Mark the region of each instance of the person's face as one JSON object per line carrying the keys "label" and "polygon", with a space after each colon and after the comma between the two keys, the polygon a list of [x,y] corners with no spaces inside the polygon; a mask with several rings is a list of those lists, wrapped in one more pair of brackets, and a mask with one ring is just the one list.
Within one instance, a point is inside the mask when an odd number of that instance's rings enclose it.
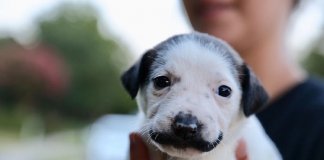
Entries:
{"label": "person's face", "polygon": [[223,39],[232,45],[237,51],[243,51],[263,41],[264,41],[276,34],[280,34],[284,31],[286,22],[291,11],[293,0],[183,0],[183,3],[190,21],[194,29],[198,31],[208,33]]}

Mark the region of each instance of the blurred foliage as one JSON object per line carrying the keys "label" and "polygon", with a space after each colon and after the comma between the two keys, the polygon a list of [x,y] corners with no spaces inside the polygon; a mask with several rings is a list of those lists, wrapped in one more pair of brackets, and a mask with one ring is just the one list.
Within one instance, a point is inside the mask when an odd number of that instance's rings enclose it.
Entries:
{"label": "blurred foliage", "polygon": [[40,22],[40,33],[39,35],[41,42],[52,45],[64,59],[70,70],[71,81],[69,90],[63,101],[57,106],[66,113],[77,114],[88,117],[97,117],[105,113],[127,113],[134,109],[135,105],[129,100],[120,83],[120,78],[121,69],[127,62],[129,55],[117,41],[115,37],[111,36],[104,39],[98,30],[98,22],[97,17],[93,9],[88,6],[77,6],[62,5],[58,10],[53,20],[45,20]]}
{"label": "blurred foliage", "polygon": [[0,47],[4,47],[10,44],[14,44],[15,42],[15,40],[9,37],[4,37],[6,38],[0,38]]}
{"label": "blurred foliage", "polygon": [[318,51],[313,51],[307,58],[303,63],[304,66],[307,71],[311,74],[323,77],[324,79],[324,55],[322,54]]}
{"label": "blurred foliage", "polygon": [[318,76],[324,78],[324,31],[321,37],[321,38],[315,46],[311,51],[309,55],[302,61],[302,63],[305,69],[312,75]]}
{"label": "blurred foliage", "polygon": [[[131,100],[122,87],[120,81],[120,74],[127,64],[131,57],[127,49],[121,44],[117,38],[109,34],[104,37],[99,31],[97,14],[91,6],[85,5],[75,5],[63,4],[54,10],[43,15],[38,21],[39,25],[38,44],[52,49],[57,56],[39,56],[33,53],[29,54],[27,58],[12,58],[8,60],[14,59],[15,63],[29,62],[33,62],[33,59],[39,59],[43,64],[59,58],[64,62],[64,66],[67,77],[67,84],[64,93],[49,95],[37,87],[44,87],[43,82],[30,78],[35,69],[27,70],[30,75],[17,78],[19,83],[14,83],[10,86],[0,86],[0,106],[8,106],[6,107],[0,107],[0,113],[7,109],[7,113],[18,112],[20,117],[21,113],[31,114],[36,113],[42,115],[47,126],[56,128],[64,123],[62,118],[71,119],[77,123],[81,120],[87,122],[107,113],[130,113],[136,109],[135,103]],[[9,46],[19,46],[10,38],[0,39],[0,49]],[[24,84],[31,87],[23,88],[25,94],[17,96],[15,93],[17,88],[16,84]],[[37,60],[36,67],[41,68],[47,64],[39,65]],[[35,80],[32,85],[27,79]],[[29,68],[23,65],[18,69],[25,68]],[[9,72],[18,72],[16,69]],[[50,63],[50,67],[56,66]],[[45,50],[41,47],[40,52]],[[12,91],[14,96],[11,95]],[[1,53],[0,55],[6,55]]]}

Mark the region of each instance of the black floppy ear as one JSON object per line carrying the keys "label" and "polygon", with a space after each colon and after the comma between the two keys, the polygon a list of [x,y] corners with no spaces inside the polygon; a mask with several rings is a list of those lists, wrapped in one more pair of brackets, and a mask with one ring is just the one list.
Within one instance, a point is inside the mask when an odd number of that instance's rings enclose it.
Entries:
{"label": "black floppy ear", "polygon": [[147,79],[149,72],[151,66],[156,56],[156,51],[154,50],[149,50],[143,55],[141,59],[134,64],[131,68],[124,72],[121,78],[122,83],[127,92],[128,92],[133,99],[135,98],[140,87],[144,84]]}
{"label": "black floppy ear", "polygon": [[240,79],[241,81],[242,95],[241,106],[242,104],[244,114],[248,117],[249,116],[260,111],[265,108],[268,100],[268,95],[265,90],[262,86],[257,78],[247,65],[243,64],[241,67]]}

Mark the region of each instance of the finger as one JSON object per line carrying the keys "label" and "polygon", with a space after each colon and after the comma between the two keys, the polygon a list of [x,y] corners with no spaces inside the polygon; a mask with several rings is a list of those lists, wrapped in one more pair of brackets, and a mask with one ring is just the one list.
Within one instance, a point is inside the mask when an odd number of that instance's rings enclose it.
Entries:
{"label": "finger", "polygon": [[236,150],[236,159],[239,160],[248,160],[247,149],[246,143],[242,138],[241,141],[240,139],[237,147]]}
{"label": "finger", "polygon": [[137,133],[132,133],[129,135],[130,141],[130,160],[149,160],[149,155],[148,150],[140,135]]}

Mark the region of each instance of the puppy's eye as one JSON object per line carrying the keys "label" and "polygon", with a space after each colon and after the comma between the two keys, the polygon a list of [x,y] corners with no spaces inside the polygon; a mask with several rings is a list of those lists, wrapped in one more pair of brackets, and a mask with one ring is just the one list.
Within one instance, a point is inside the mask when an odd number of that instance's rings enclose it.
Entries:
{"label": "puppy's eye", "polygon": [[157,77],[153,79],[154,87],[159,90],[170,86],[171,84],[171,82],[169,78],[165,76],[161,76]]}
{"label": "puppy's eye", "polygon": [[221,97],[226,97],[230,96],[231,92],[232,92],[231,88],[225,85],[221,85],[218,89],[218,95],[223,96]]}

